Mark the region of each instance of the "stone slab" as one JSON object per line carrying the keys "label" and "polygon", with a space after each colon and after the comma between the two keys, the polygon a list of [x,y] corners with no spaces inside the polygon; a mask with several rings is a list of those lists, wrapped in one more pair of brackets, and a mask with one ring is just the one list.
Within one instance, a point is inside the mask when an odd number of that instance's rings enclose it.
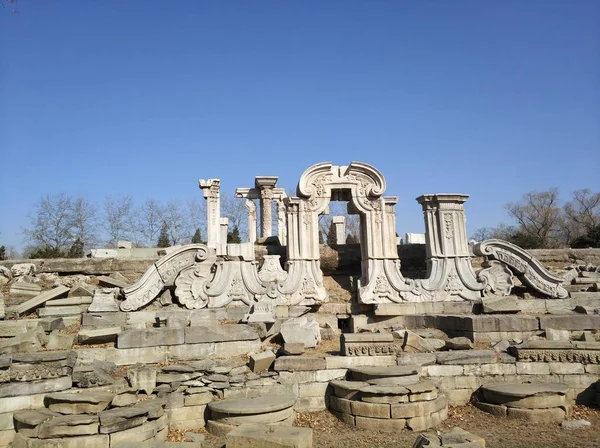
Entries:
{"label": "stone slab", "polygon": [[13,441],[12,448],[46,448],[50,447],[55,448],[109,448],[109,435],[100,435],[100,434],[88,436],[41,439],[27,437],[17,433]]}
{"label": "stone slab", "polygon": [[70,376],[65,376],[63,377],[38,381],[9,383],[0,385],[0,398],[9,397],[17,397],[25,395],[33,395],[60,391],[72,388],[72,380]]}
{"label": "stone slab", "polygon": [[95,414],[106,409],[115,396],[115,393],[99,392],[89,392],[85,391],[77,393],[66,392],[54,393],[47,395],[46,399],[50,410],[64,414],[86,414],[91,413]]}
{"label": "stone slab", "polygon": [[55,299],[47,301],[45,304],[46,307],[61,306],[73,306],[88,305],[92,303],[92,298],[87,296],[82,296],[80,297],[70,297],[62,299]]}
{"label": "stone slab", "polygon": [[420,368],[417,366],[395,366],[381,367],[375,366],[353,367],[348,370],[353,379],[360,381],[367,381],[371,379],[391,377],[413,376],[420,374]]}
{"label": "stone slab", "polygon": [[134,330],[129,330],[119,333],[117,337],[117,348],[135,348],[159,346],[179,345],[184,343],[184,329],[180,328],[150,328],[152,329]]}
{"label": "stone slab", "polygon": [[274,369],[277,371],[298,371],[321,370],[326,369],[326,365],[325,358],[320,357],[298,356],[283,356],[276,359]]}
{"label": "stone slab", "polygon": [[49,300],[60,298],[67,295],[70,289],[64,286],[60,286],[50,290],[42,293],[33,298],[14,307],[15,312],[20,315],[24,314],[40,306]]}
{"label": "stone slab", "polygon": [[87,305],[81,305],[77,306],[56,306],[39,308],[37,312],[40,317],[51,317],[70,316],[74,316],[79,315],[87,311],[88,307]]}
{"label": "stone slab", "polygon": [[237,341],[252,340],[257,340],[259,336],[255,329],[251,325],[233,324],[226,324],[214,326],[197,326],[185,328],[185,343],[190,344]]}
{"label": "stone slab", "polygon": [[122,327],[118,326],[112,326],[114,327],[96,328],[98,329],[83,328],[79,331],[78,336],[78,344],[99,344],[112,342],[116,342],[118,334],[122,332]]}
{"label": "stone slab", "polygon": [[287,427],[283,426],[266,428],[265,426],[251,425],[241,425],[227,434],[226,439],[226,447],[232,448],[312,448],[312,430],[309,428]]}
{"label": "stone slab", "polygon": [[256,398],[238,399],[230,399],[213,402],[208,405],[210,410],[222,414],[236,415],[257,414],[278,411],[292,407],[296,401],[296,396],[289,394],[284,395],[268,395]]}

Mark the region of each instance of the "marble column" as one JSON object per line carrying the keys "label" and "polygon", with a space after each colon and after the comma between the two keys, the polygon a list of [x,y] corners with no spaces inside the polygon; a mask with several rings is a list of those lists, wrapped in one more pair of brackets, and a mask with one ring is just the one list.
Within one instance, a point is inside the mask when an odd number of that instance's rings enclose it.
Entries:
{"label": "marble column", "polygon": [[220,244],[227,244],[228,226],[229,222],[229,218],[225,217],[224,218],[220,218]]}
{"label": "marble column", "polygon": [[261,225],[261,236],[264,238],[272,236],[272,212],[273,190],[277,182],[278,178],[277,176],[257,176],[255,179],[255,188],[259,191],[260,197]]}
{"label": "marble column", "polygon": [[248,212],[248,241],[251,243],[255,243],[257,239],[257,222],[256,205],[252,199],[245,199],[245,206]]}
{"label": "marble column", "polygon": [[207,201],[207,246],[214,248],[216,248],[220,241],[220,179],[199,179],[199,188],[202,189],[203,196]]}
{"label": "marble column", "polygon": [[345,244],[346,242],[345,216],[333,216],[332,222],[334,226],[335,234],[335,241],[334,243],[338,245]]}

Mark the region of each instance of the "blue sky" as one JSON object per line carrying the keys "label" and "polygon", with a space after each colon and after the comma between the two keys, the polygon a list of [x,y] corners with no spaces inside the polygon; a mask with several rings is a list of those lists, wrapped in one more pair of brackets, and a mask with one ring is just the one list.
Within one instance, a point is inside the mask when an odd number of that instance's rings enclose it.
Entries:
{"label": "blue sky", "polygon": [[18,15],[0,7],[0,244],[22,246],[21,230],[35,201],[45,194],[62,192],[84,196],[100,204],[107,195],[130,194],[139,202],[151,197],[161,201],[199,197],[198,178],[220,177],[227,193],[239,186],[251,186],[255,175],[279,175],[279,186],[294,187],[303,170],[314,163],[329,160],[342,166],[355,159],[375,165],[387,177],[387,194],[400,196],[397,212],[399,233],[423,231],[422,213],[414,198],[424,193],[458,192],[472,195],[466,205],[469,232],[509,220],[503,206],[528,191],[559,187],[564,200],[579,187],[600,190],[600,2],[596,1],[316,1],[47,1],[17,0]]}

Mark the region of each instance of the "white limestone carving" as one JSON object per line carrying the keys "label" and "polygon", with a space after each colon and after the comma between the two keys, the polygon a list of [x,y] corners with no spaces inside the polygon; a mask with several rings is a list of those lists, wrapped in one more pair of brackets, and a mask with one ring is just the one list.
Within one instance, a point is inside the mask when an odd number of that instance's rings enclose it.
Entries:
{"label": "white limestone carving", "polygon": [[216,248],[220,242],[220,179],[209,179],[207,180],[199,179],[199,186],[202,190],[204,198],[207,200],[207,247]]}
{"label": "white limestone carving", "polygon": [[183,270],[193,265],[197,262],[201,262],[209,266],[216,260],[214,250],[209,249],[206,245],[200,244],[190,244],[173,251],[160,259],[149,268],[139,280],[128,288],[123,289],[125,300],[121,303],[120,308],[123,311],[134,311],[146,305],[156,298],[163,288],[174,285],[175,279]]}
{"label": "white limestone carving", "polygon": [[482,242],[474,246],[473,250],[475,255],[482,256],[489,260],[496,260],[508,266],[513,273],[520,279],[522,283],[535,290],[551,298],[564,298],[568,297],[568,293],[562,285],[562,278],[554,275],[544,268],[540,262],[527,252],[521,248],[509,242],[497,239],[490,239]]}

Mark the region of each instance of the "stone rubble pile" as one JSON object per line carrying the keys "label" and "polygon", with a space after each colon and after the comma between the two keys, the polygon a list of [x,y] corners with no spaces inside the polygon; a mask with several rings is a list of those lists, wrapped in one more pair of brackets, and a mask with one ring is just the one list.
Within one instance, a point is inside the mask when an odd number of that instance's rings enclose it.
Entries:
{"label": "stone rubble pile", "polygon": [[418,366],[392,366],[390,367],[361,367],[349,368],[349,380],[334,380],[329,383],[334,393],[328,397],[329,408],[342,422],[361,428],[392,432],[400,430],[406,427],[414,431],[421,431],[437,425],[447,418],[448,407],[446,398],[431,381],[420,379]]}

